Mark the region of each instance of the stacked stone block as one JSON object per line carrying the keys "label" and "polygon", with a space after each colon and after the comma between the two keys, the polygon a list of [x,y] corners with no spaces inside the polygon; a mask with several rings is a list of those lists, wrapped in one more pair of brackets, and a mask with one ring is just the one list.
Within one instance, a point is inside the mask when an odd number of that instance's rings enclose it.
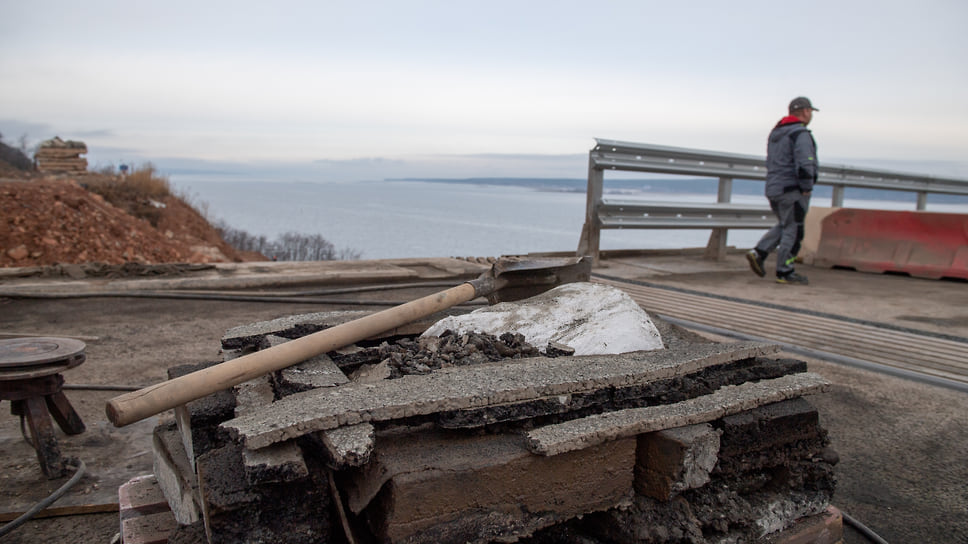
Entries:
{"label": "stacked stone block", "polygon": [[69,140],[65,141],[56,137],[40,144],[35,154],[35,162],[38,171],[52,173],[82,173],[87,171],[87,160],[79,155],[87,154],[87,146],[82,142]]}

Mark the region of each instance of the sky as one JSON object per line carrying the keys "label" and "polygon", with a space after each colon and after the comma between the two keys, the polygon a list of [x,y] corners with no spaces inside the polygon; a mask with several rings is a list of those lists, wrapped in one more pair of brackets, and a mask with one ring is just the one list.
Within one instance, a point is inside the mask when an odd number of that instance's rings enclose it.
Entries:
{"label": "sky", "polygon": [[151,162],[162,170],[256,174],[325,181],[393,177],[585,177],[588,153],[597,138],[763,156],[766,136],[795,96],[807,95],[819,110],[811,124],[823,161],[968,179],[968,3],[962,0],[882,1],[628,1],[514,0],[249,2],[0,0],[0,133],[9,145],[31,145],[54,136],[86,142],[90,167]]}

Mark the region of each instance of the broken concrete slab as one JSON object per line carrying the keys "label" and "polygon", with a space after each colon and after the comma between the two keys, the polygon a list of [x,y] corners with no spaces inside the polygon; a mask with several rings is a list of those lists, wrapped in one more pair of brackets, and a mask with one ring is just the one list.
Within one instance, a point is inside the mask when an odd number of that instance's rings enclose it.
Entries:
{"label": "broken concrete slab", "polygon": [[274,401],[275,394],[271,383],[267,376],[264,376],[233,386],[232,390],[236,400],[235,404],[234,413],[236,417],[247,414],[269,405]]}
{"label": "broken concrete slab", "polygon": [[374,494],[373,507],[366,510],[366,516],[379,541],[418,543],[463,542],[483,544],[497,540],[510,542],[530,534],[539,529],[577,516],[618,506],[631,501],[635,440],[628,439],[558,457],[539,457],[527,451],[519,435],[458,435],[436,431],[428,431],[406,436],[380,436],[372,462],[351,477],[354,483],[348,502],[358,511]]}
{"label": "broken concrete slab", "polygon": [[681,491],[700,487],[709,482],[711,473],[719,458],[721,432],[708,423],[704,423],[639,435],[636,458],[635,473],[635,488],[637,492],[664,501],[670,499]]}
{"label": "broken concrete slab", "polygon": [[334,468],[339,469],[362,466],[368,462],[374,447],[375,439],[375,429],[371,423],[363,423],[322,431],[317,434],[334,464]]}
{"label": "broken concrete slab", "polygon": [[271,445],[260,449],[243,449],[243,459],[246,479],[250,484],[257,485],[261,484],[287,482],[305,478],[308,474],[308,470],[300,448],[293,441],[289,441]]}
{"label": "broken concrete slab", "polygon": [[715,472],[727,475],[734,475],[765,467],[790,465],[801,459],[821,459],[831,464],[837,463],[837,455],[829,447],[826,433],[820,425],[818,412],[806,399],[797,398],[756,408],[752,410],[723,418],[715,423],[723,432],[721,444],[721,458]]}
{"label": "broken concrete slab", "polygon": [[806,372],[806,364],[800,361],[758,357],[725,364],[707,367],[693,373],[626,387],[611,387],[588,392],[531,399],[524,401],[455,411],[441,412],[435,416],[435,422],[443,428],[460,429],[469,429],[500,424],[520,422],[532,426],[545,425],[601,412],[673,403],[711,393],[726,385],[736,385],[750,381],[775,378],[789,374]]}
{"label": "broken concrete slab", "polygon": [[376,383],[391,378],[391,370],[387,360],[373,365],[363,365],[350,375],[350,380],[356,383]]}
{"label": "broken concrete slab", "polygon": [[153,473],[170,509],[178,523],[187,525],[200,519],[201,505],[197,479],[181,440],[180,434],[173,423],[156,427],[153,433]]}
{"label": "broken concrete slab", "polygon": [[[280,390],[280,396],[285,396],[294,393],[322,387],[331,387],[344,384],[349,381],[347,377],[332,360],[328,355],[322,354],[275,373],[277,386]],[[265,336],[268,346],[273,347],[291,340],[274,334]]]}
{"label": "broken concrete slab", "polygon": [[[798,519],[824,512],[829,502],[830,494],[824,491],[798,489],[759,493],[741,493],[733,486],[721,482],[708,484],[702,488],[687,491],[673,501],[661,501],[637,494],[631,507],[624,509],[615,509],[586,516],[580,523],[582,533],[593,537],[592,542],[651,543],[690,542],[704,542],[724,544],[771,542],[787,544],[786,540],[767,540],[770,535],[779,535],[778,531],[792,527]],[[792,541],[800,544],[815,541]]]}
{"label": "broken concrete slab", "polygon": [[606,413],[539,428],[528,433],[528,445],[532,452],[544,455],[553,455],[597,445],[608,441],[639,434],[711,421],[760,406],[826,390],[831,383],[816,373],[800,373],[769,380],[724,387],[714,393],[675,404],[629,409]]}
{"label": "broken concrete slab", "polygon": [[278,400],[272,407],[222,423],[221,428],[242,439],[248,448],[258,448],[313,432],[366,422],[383,421],[558,395],[565,395],[609,387],[624,387],[691,373],[709,366],[776,353],[780,346],[751,342],[730,344],[702,344],[670,349],[611,355],[552,358],[539,357],[485,364],[444,368],[427,375],[412,375],[372,384],[350,384],[300,393]]}
{"label": "broken concrete slab", "polygon": [[427,329],[422,336],[439,336],[449,329],[461,334],[468,332],[481,332],[497,335],[507,332],[522,334],[528,342],[537,347],[543,347],[551,343],[563,344],[573,349],[575,355],[614,354],[636,351],[661,349],[663,345],[660,334],[646,312],[627,294],[620,289],[602,284],[586,282],[576,282],[559,286],[539,295],[520,301],[502,303],[479,309],[465,315],[445,318]]}
{"label": "broken concrete slab", "polygon": [[273,335],[288,338],[294,338],[309,334],[363,317],[373,312],[364,311],[335,311],[319,312],[286,316],[271,320],[252,323],[231,328],[226,331],[221,340],[222,349],[238,349],[260,345],[266,336]]}
{"label": "broken concrete slab", "polygon": [[793,441],[813,438],[817,436],[819,431],[819,412],[806,399],[798,398],[759,407],[755,409],[723,418],[721,422],[723,434],[722,446],[725,455],[734,455],[776,447]]}
{"label": "broken concrete slab", "polygon": [[[259,449],[246,449],[242,452],[246,478],[250,484],[255,485],[265,483],[293,481],[307,476],[308,471],[300,449],[293,441],[275,444]],[[269,376],[263,376],[237,385],[233,387],[236,403],[234,412],[237,417],[269,406],[274,402],[275,393]]]}

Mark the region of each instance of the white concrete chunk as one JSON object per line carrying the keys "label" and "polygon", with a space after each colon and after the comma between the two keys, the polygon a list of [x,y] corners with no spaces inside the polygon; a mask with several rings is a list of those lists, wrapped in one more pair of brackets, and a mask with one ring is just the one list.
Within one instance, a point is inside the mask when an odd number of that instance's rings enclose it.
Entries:
{"label": "white concrete chunk", "polygon": [[527,342],[543,351],[551,341],[575,348],[575,355],[614,354],[663,348],[661,336],[646,312],[626,293],[615,287],[589,282],[577,282],[563,285],[531,298],[519,301],[502,303],[476,310],[468,314],[444,318],[427,329],[422,336],[438,336],[449,329],[461,334],[467,332],[481,332],[496,335],[511,332],[523,334]]}

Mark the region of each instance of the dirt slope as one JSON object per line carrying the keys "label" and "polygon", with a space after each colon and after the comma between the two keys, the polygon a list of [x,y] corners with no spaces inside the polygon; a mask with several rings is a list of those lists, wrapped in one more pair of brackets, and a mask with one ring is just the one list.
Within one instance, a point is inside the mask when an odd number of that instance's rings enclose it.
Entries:
{"label": "dirt slope", "polygon": [[[145,264],[234,262],[268,260],[262,255],[239,252],[223,241],[215,229],[197,212],[178,198],[171,195],[124,204],[138,217],[107,202],[100,196],[84,189],[75,178],[30,177],[13,180],[8,177],[0,182],[0,267],[25,267],[61,264],[104,263],[108,264],[139,263]],[[93,174],[79,179],[87,180]]]}

